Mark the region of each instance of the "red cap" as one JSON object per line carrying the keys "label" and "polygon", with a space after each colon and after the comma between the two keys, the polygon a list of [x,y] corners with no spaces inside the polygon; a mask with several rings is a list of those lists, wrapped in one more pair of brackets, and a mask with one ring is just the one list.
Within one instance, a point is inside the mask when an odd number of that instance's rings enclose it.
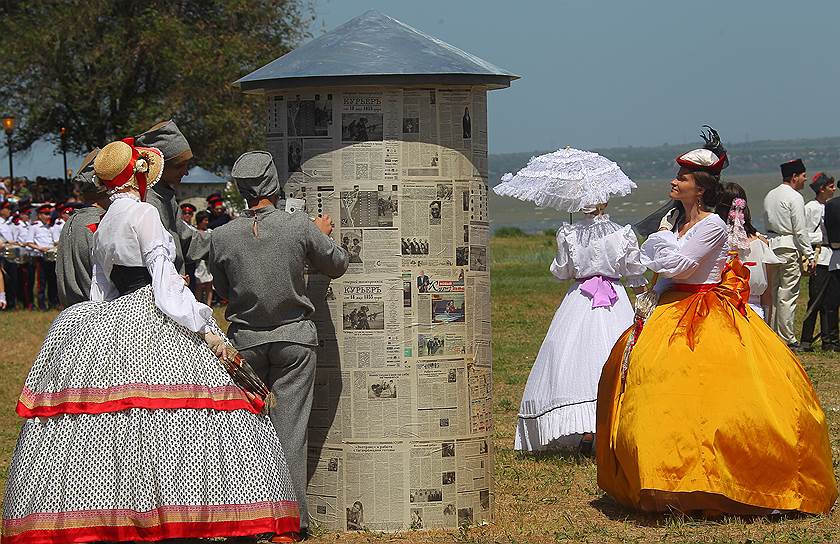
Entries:
{"label": "red cap", "polygon": [[52,206],[48,204],[44,204],[37,209],[37,213],[47,213],[47,214],[52,212],[53,208]]}
{"label": "red cap", "polygon": [[197,209],[197,207],[190,203],[184,203],[180,205],[181,210],[190,210],[194,213]]}

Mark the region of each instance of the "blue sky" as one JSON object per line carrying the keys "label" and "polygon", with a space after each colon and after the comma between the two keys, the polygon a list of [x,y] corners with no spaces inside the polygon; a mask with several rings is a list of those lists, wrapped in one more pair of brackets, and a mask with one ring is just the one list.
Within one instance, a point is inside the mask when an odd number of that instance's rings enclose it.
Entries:
{"label": "blue sky", "polygon": [[[743,0],[690,2],[683,0],[579,0],[575,1],[435,0],[315,0],[316,19],[311,30],[314,37],[372,8],[382,12],[522,76],[510,88],[489,93],[490,152],[547,150],[567,145],[580,148],[653,145],[696,141],[699,128],[705,122],[718,128],[726,141],[840,136],[838,111],[840,103],[840,2],[822,1]],[[51,155],[49,147],[39,146],[34,152],[15,158],[17,175],[61,175],[61,158]],[[8,173],[5,152],[0,158],[0,176]],[[71,168],[79,161],[72,157]]]}
{"label": "blue sky", "polygon": [[570,145],[583,148],[694,142],[701,124],[713,124],[729,141],[831,136],[840,135],[837,116],[840,79],[840,2],[820,1],[739,0],[690,2],[682,0],[475,1],[317,0],[313,35],[336,26],[369,9],[375,9],[523,76],[508,89],[489,93],[490,152],[531,151]]}

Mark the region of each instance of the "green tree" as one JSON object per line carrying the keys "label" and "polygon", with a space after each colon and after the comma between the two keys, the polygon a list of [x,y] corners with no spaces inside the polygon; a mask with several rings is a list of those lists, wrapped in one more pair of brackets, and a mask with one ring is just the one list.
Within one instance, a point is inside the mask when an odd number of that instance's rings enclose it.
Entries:
{"label": "green tree", "polygon": [[29,0],[25,2],[0,2],[0,74],[0,105],[17,117],[18,127],[14,135],[15,147],[24,150],[41,137],[57,143],[59,126],[67,127],[67,149],[81,154],[114,139],[137,134],[162,119],[174,118],[189,139],[198,163],[214,171],[231,164],[245,149],[264,146],[264,100],[243,94],[231,82],[282,55],[306,38],[313,15],[312,5],[305,0]]}

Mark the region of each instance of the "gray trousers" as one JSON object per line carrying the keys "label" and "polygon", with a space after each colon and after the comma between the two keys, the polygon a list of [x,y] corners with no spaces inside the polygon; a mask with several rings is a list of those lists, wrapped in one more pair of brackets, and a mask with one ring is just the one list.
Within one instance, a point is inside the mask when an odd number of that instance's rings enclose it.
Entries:
{"label": "gray trousers", "polygon": [[312,347],[288,342],[274,342],[240,350],[240,354],[251,366],[273,393],[276,398],[276,405],[270,410],[269,415],[282,445],[300,508],[301,529],[308,528],[308,514],[306,497],[307,479],[307,428],[312,404],[316,362],[316,353]]}

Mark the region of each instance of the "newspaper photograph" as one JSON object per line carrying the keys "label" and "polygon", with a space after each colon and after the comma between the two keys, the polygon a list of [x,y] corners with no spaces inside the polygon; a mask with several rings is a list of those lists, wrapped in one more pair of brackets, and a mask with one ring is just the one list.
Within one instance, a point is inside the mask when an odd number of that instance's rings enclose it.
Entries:
{"label": "newspaper photograph", "polygon": [[287,133],[289,138],[314,137],[325,137],[330,136],[333,123],[333,95],[329,93],[310,95],[297,95],[286,101],[287,109]]}

